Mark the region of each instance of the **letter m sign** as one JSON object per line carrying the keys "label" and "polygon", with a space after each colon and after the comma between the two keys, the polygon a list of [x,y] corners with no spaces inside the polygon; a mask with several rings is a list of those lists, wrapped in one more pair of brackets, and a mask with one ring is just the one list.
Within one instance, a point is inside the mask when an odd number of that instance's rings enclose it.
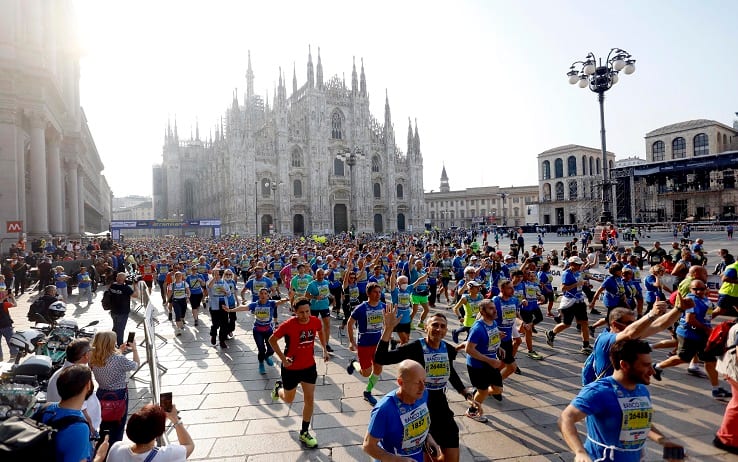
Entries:
{"label": "letter m sign", "polygon": [[6,224],[6,232],[9,233],[18,233],[23,232],[23,222],[21,221],[7,221]]}

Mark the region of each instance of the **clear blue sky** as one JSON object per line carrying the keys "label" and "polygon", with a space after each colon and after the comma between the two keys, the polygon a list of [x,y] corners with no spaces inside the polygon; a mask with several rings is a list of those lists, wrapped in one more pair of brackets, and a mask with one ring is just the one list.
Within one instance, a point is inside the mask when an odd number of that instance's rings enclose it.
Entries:
{"label": "clear blue sky", "polygon": [[93,0],[76,0],[81,45],[84,52],[81,69],[81,98],[114,195],[151,194],[151,166],[160,161],[166,119],[177,117],[180,137],[188,137],[197,117],[204,138],[230,105],[234,89],[244,95],[247,50],[251,50],[256,92],[271,98],[280,65],[285,72],[291,93],[293,63],[297,70],[298,87],[305,83],[308,44],[312,45],[314,60],[320,46],[325,78],[345,74],[350,85],[352,56],[364,59],[372,113],[383,121],[384,93],[388,91],[397,140],[404,152],[408,117],[417,118],[425,168],[424,189],[437,191],[444,161],[453,189],[486,185],[529,185],[537,183],[537,153],[569,142],[599,148],[599,112],[595,93],[568,84],[565,74],[570,64],[592,51],[600,57],[614,47],[626,49],[637,59],[636,70],[606,94],[607,147],[619,157],[645,156],[644,134],[663,125],[703,117],[731,125],[738,106],[738,61],[736,57],[738,2],[731,0],[681,1],[625,1],[607,4],[565,1],[470,1],[280,2],[136,0],[123,3]]}

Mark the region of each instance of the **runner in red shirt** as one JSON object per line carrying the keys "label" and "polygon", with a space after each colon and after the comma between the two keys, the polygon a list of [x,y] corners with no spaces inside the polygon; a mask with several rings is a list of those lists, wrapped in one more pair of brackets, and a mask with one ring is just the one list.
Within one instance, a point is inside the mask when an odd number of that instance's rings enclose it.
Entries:
{"label": "runner in red shirt", "polygon": [[149,295],[151,294],[153,284],[154,276],[156,272],[156,267],[150,262],[149,258],[144,258],[143,262],[138,269],[139,273],[143,276],[143,280],[147,287]]}
{"label": "runner in red shirt", "polygon": [[[281,373],[282,380],[276,382],[272,392],[272,399],[277,402],[280,398],[287,403],[292,403],[295,399],[298,384],[302,386],[304,398],[302,425],[300,433],[300,442],[309,449],[316,448],[318,444],[317,439],[310,435],[308,431],[313,412],[315,384],[317,379],[317,370],[313,352],[316,334],[319,337],[324,361],[328,361],[330,357],[325,347],[326,341],[322,327],[322,322],[316,317],[310,315],[310,303],[306,298],[301,298],[294,304],[295,316],[281,324],[269,339],[271,347],[282,362]],[[282,351],[278,340],[285,337],[286,352]]]}

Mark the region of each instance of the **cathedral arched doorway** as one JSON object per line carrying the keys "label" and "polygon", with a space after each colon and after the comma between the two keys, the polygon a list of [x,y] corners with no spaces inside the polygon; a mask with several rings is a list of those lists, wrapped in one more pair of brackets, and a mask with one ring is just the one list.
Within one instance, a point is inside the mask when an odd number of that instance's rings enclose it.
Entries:
{"label": "cathedral arched doorway", "polygon": [[406,229],[405,220],[405,216],[402,212],[397,215],[397,230],[400,232],[404,232]]}
{"label": "cathedral arched doorway", "polygon": [[381,214],[375,214],[374,217],[374,232],[376,233],[380,233],[384,232],[383,225],[383,218]]}
{"label": "cathedral arched doorway", "polygon": [[263,215],[261,219],[261,235],[264,236],[272,234],[273,226],[273,220],[272,216],[267,214],[268,215]]}
{"label": "cathedral arched doorway", "polygon": [[304,221],[304,216],[301,214],[295,214],[293,218],[293,234],[296,236],[302,236],[305,234]]}
{"label": "cathedral arched doorway", "polygon": [[348,231],[348,215],[347,208],[345,204],[335,204],[334,209],[334,232],[336,234]]}

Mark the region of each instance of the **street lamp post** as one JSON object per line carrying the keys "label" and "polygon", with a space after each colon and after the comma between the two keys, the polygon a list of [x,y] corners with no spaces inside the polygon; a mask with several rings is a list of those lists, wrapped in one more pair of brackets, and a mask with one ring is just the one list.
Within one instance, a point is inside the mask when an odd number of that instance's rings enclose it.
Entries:
{"label": "street lamp post", "polygon": [[600,110],[602,165],[603,178],[602,183],[602,214],[599,221],[603,224],[612,221],[611,206],[611,194],[609,172],[606,149],[606,136],[604,118],[604,94],[617,83],[619,79],[618,75],[621,71],[628,75],[632,74],[635,70],[635,60],[627,51],[617,48],[612,48],[609,53],[604,63],[591,52],[586,56],[584,61],[577,61],[572,64],[567,74],[569,83],[573,85],[577,83],[580,88],[588,87],[592,92],[597,92]]}
{"label": "street lamp post", "polygon": [[498,193],[502,200],[503,212],[503,220],[502,224],[503,226],[507,226],[507,215],[506,200],[509,195],[509,193],[503,192],[502,193]]}
{"label": "street lamp post", "polygon": [[348,220],[349,226],[349,230],[353,232],[355,228],[353,221],[353,217],[354,215],[352,210],[354,189],[353,186],[354,183],[353,178],[353,168],[360,156],[364,156],[360,147],[354,146],[353,150],[346,148],[337,154],[336,153],[336,158],[346,163],[349,167],[350,172],[349,177],[350,186]]}

